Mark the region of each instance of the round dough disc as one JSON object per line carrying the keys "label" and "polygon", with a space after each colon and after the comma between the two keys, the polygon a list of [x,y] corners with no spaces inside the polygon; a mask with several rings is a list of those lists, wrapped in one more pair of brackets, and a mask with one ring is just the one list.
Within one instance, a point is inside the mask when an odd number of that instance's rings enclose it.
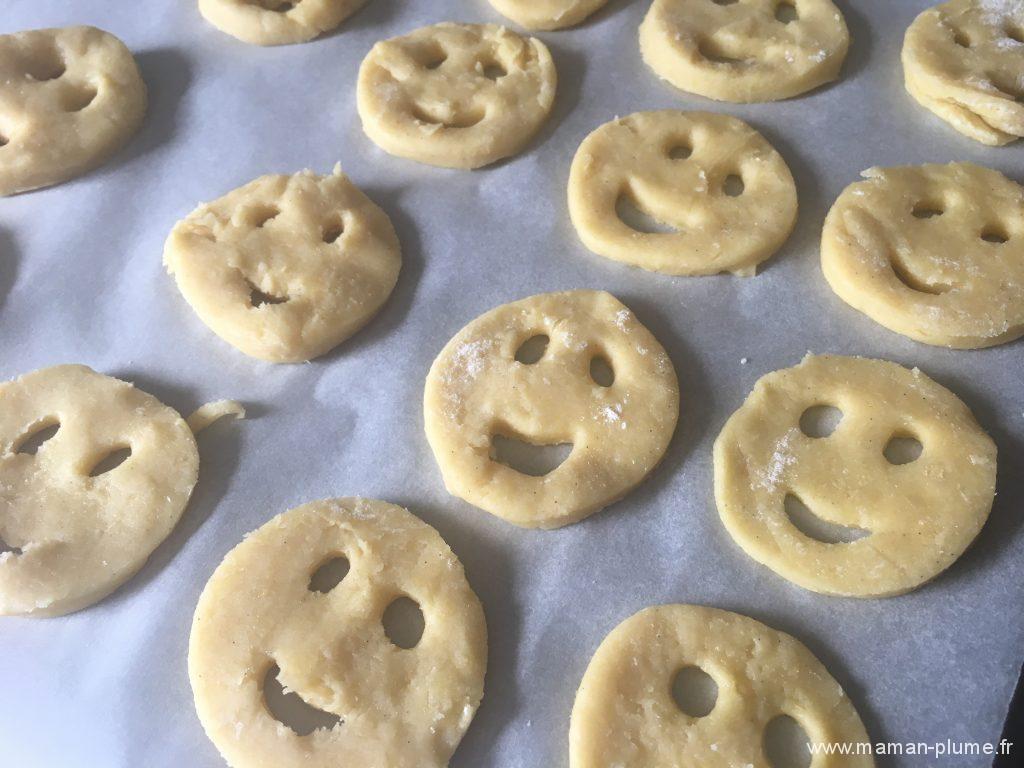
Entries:
{"label": "round dough disc", "polygon": [[982,143],[993,146],[1004,145],[1024,135],[1024,4],[1012,1],[972,0],[952,0],[920,13],[907,30],[901,55],[907,91],[921,104],[962,133]]}
{"label": "round dough disc", "polygon": [[[891,362],[849,357],[808,355],[798,366],[765,375],[725,425],[714,446],[715,494],[721,519],[734,539],[750,556],[796,584],[820,593],[859,597],[881,597],[905,593],[936,577],[965,551],[987,520],[995,493],[996,447],[961,400],[915,368],[911,371]],[[842,417],[831,433],[815,424],[821,405],[837,409]]]}
{"label": "round dough disc", "polygon": [[[765,748],[766,730],[776,718],[786,715],[796,720],[812,743],[868,743],[868,737],[859,715],[837,681],[805,646],[789,635],[733,612],[691,605],[665,605],[644,609],[618,625],[602,642],[586,670],[572,709],[570,736],[570,768],[676,768],[681,765],[708,768],[770,768]],[[698,668],[717,684],[717,697],[711,710],[702,716],[688,714],[676,703],[671,689],[680,670]],[[869,755],[843,757],[843,768],[869,768],[875,764]],[[840,765],[825,760],[821,765]]]}
{"label": "round dough disc", "polygon": [[147,104],[146,88],[132,54],[117,37],[93,27],[79,26],[0,35],[0,197],[64,182],[95,168],[129,140],[142,124]]}
{"label": "round dough disc", "polygon": [[263,176],[211,203],[203,204],[174,227],[165,245],[164,264],[188,302],[211,330],[245,354],[273,362],[300,362],[322,355],[355,333],[381,308],[396,283],[401,264],[400,245],[388,217],[336,168],[333,175],[319,176],[307,170],[293,175]]}
{"label": "round dough disc", "polygon": [[[202,592],[191,629],[188,664],[197,710],[205,730],[229,764],[237,768],[330,768],[347,765],[363,768],[444,768],[469,725],[482,697],[487,652],[486,628],[481,604],[465,579],[462,565],[435,530],[401,508],[381,501],[346,498],[311,502],[277,516],[248,536],[224,558]],[[309,705],[341,719],[301,736],[274,717],[264,699],[265,680],[277,669],[278,682]],[[417,601],[424,618],[423,634],[413,648],[393,645],[382,624],[389,605],[403,596]],[[348,573],[333,587],[318,586],[313,574],[341,557],[348,561]]]}
{"label": "round dough disc", "polygon": [[223,32],[245,42],[258,45],[281,45],[305,42],[337,27],[349,16],[364,4],[367,0],[198,0],[198,6],[201,13],[208,22]]}
{"label": "round dough disc", "polygon": [[[62,365],[36,371],[0,385],[0,486],[5,489],[0,501],[0,547],[0,614],[51,616],[69,613],[97,602],[130,578],[174,527],[185,508],[198,476],[198,453],[192,432],[177,412],[129,384],[78,365]],[[128,449],[131,453],[119,466],[103,471]]]}
{"label": "round dough disc", "polygon": [[[605,257],[650,270],[676,275],[704,275],[726,271],[741,275],[754,275],[757,264],[771,256],[788,237],[796,221],[798,204],[795,182],[783,158],[760,134],[740,119],[720,114],[667,110],[637,113],[603,124],[581,143],[571,166],[568,190],[569,212],[578,234],[589,249]],[[632,211],[637,211],[661,225],[657,229],[643,226]]]}
{"label": "round dough disc", "polygon": [[851,185],[840,195],[827,216],[823,232],[821,254],[823,273],[834,291],[846,302],[887,328],[924,343],[960,348],[986,347],[1010,341],[1024,335],[1024,188],[996,171],[967,163],[868,169],[864,180]]}
{"label": "round dough disc", "polygon": [[[522,527],[554,528],[578,521],[625,495],[654,469],[667,448],[677,422],[679,402],[678,382],[670,360],[661,345],[628,308],[607,292],[580,290],[538,295],[495,308],[470,323],[445,346],[430,369],[424,393],[425,431],[449,492],[490,513]],[[544,474],[522,472],[499,460],[502,440],[513,440],[522,448],[571,444],[571,452],[557,467]],[[547,338],[540,358],[522,363],[523,352]],[[604,365],[610,369],[610,377],[594,376]]]}
{"label": "round dough disc", "polygon": [[721,101],[738,102],[763,102],[789,98],[813,89],[837,78],[850,42],[844,18],[831,0],[746,0],[726,3],[719,0],[655,0],[640,27],[640,45],[643,59],[656,74],[679,89]]}
{"label": "round dough disc", "polygon": [[387,153],[437,166],[468,169],[483,166],[519,152],[544,122],[552,108],[556,87],[556,70],[547,47],[536,38],[525,38],[496,25],[441,23],[375,44],[361,65],[357,84],[357,105],[365,133]]}
{"label": "round dough disc", "polygon": [[554,30],[573,26],[579,23],[606,4],[609,0],[489,0],[491,4],[498,12],[523,27],[533,30]]}

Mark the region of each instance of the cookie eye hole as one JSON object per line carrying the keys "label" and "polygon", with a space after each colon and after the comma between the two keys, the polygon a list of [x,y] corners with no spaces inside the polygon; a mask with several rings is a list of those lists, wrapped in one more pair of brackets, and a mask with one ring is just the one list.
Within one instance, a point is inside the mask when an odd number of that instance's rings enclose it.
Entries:
{"label": "cookie eye hole", "polygon": [[440,67],[447,59],[447,53],[438,43],[427,43],[414,51],[413,58],[424,68],[428,70],[434,70]]}
{"label": "cookie eye hole", "polygon": [[691,143],[688,140],[680,139],[669,146],[666,153],[669,158],[673,160],[683,160],[691,157],[693,150]]}
{"label": "cookie eye hole", "polygon": [[518,362],[525,365],[530,365],[535,364],[541,360],[546,352],[550,339],[546,334],[538,334],[529,338],[518,347],[514,359]]}
{"label": "cookie eye hole", "polygon": [[66,71],[66,66],[63,57],[57,48],[52,44],[32,52],[26,64],[25,70],[29,77],[39,82],[44,82],[59,79]]}
{"label": "cookie eye hole", "polygon": [[921,201],[915,204],[911,212],[914,217],[920,219],[929,219],[943,215],[944,211],[943,207],[938,203],[930,201]]}
{"label": "cookie eye hole", "polygon": [[309,591],[326,594],[335,588],[346,577],[350,570],[350,562],[346,557],[339,555],[329,559],[318,567],[311,576],[308,586]]}
{"label": "cookie eye hole", "polygon": [[774,17],[779,23],[788,24],[799,19],[796,5],[788,0],[784,0],[776,5]]}
{"label": "cookie eye hole", "polygon": [[344,231],[344,224],[342,218],[339,216],[324,224],[322,232],[322,239],[325,244],[333,244],[340,238]]}
{"label": "cookie eye hole", "polygon": [[671,683],[671,695],[677,707],[685,714],[695,718],[705,717],[713,710],[716,704],[719,690],[716,682],[711,676],[698,666],[685,666],[674,677]]}
{"label": "cookie eye hole", "polygon": [[730,174],[725,179],[723,183],[723,193],[728,196],[733,197],[737,197],[744,193],[745,185],[741,176],[737,174]]}
{"label": "cookie eye hole", "polygon": [[9,143],[9,140],[4,134],[0,133],[0,148],[1,148],[5,146]]}
{"label": "cookie eye hole", "polygon": [[849,543],[860,539],[870,534],[869,531],[856,527],[840,525],[820,518],[795,495],[788,492],[785,497],[783,503],[785,512],[790,521],[797,530],[805,536],[816,541],[827,544],[836,544]]}
{"label": "cookie eye hole", "polygon": [[763,751],[770,765],[774,768],[808,768],[811,764],[810,740],[804,728],[791,716],[784,714],[774,718],[766,725],[763,738]]}
{"label": "cookie eye hole", "polygon": [[498,62],[493,60],[480,63],[480,70],[482,75],[488,79],[495,81],[507,75],[508,73],[504,66]]}
{"label": "cookie eye hole", "polygon": [[964,48],[971,48],[971,39],[964,30],[955,29],[953,32],[953,39],[955,44]]}
{"label": "cookie eye hole", "polygon": [[60,428],[60,423],[54,419],[44,419],[34,425],[14,442],[11,451],[17,454],[36,455],[41,446],[56,435]]}
{"label": "cookie eye hole", "polygon": [[387,637],[397,647],[408,650],[417,646],[421,639],[425,628],[425,620],[419,604],[411,598],[403,595],[392,601],[385,611],[382,617],[382,624]]}
{"label": "cookie eye hole", "polygon": [[296,692],[285,692],[278,678],[281,669],[274,663],[268,670],[264,678],[262,687],[265,706],[272,717],[289,728],[299,736],[306,736],[317,730],[330,730],[340,722],[340,718],[332,714],[308,705]]}
{"label": "cookie eye hole", "polygon": [[721,6],[725,6],[735,4],[739,0],[710,0],[715,4]]}
{"label": "cookie eye hole", "polygon": [[986,242],[999,245],[1004,244],[1009,240],[1009,234],[1003,226],[999,224],[993,224],[985,227],[980,234],[981,239]]}
{"label": "cookie eye hole", "polygon": [[549,474],[559,467],[569,456],[573,447],[571,443],[561,443],[545,445],[539,445],[501,434],[492,434],[489,456],[492,460],[505,465],[518,473],[532,477],[541,477]]}
{"label": "cookie eye hole", "polygon": [[61,98],[61,106],[67,112],[79,112],[85,109],[94,101],[98,94],[97,89],[91,86],[77,86],[66,91]]}
{"label": "cookie eye hole", "polygon": [[254,228],[262,228],[269,222],[277,217],[281,212],[277,205],[268,204],[254,206],[247,212],[246,219],[248,224]]}
{"label": "cookie eye hole", "polygon": [[302,0],[248,0],[249,3],[259,5],[269,11],[284,14],[294,9]]}
{"label": "cookie eye hole", "polygon": [[1024,44],[1024,27],[1011,23],[1004,28],[1004,32],[1007,38],[1016,42]]}
{"label": "cookie eye hole", "polygon": [[883,450],[883,454],[889,463],[897,466],[911,463],[917,460],[923,452],[923,446],[921,442],[912,436],[904,435],[894,435],[888,442]]}
{"label": "cookie eye hole", "polygon": [[816,405],[806,409],[801,415],[799,425],[803,434],[812,438],[824,438],[830,436],[839,425],[843,417],[842,411],[831,405]]}
{"label": "cookie eye hole", "polygon": [[108,473],[112,471],[129,459],[132,454],[131,447],[127,445],[115,447],[102,456],[92,467],[88,473],[89,477],[95,478]]}
{"label": "cookie eye hole", "polygon": [[16,556],[22,554],[23,550],[16,546],[10,545],[0,536],[0,556],[9,553]]}
{"label": "cookie eye hole", "polygon": [[597,355],[591,359],[589,367],[589,373],[592,380],[598,385],[605,388],[609,387],[614,383],[615,377],[614,371],[609,360],[602,355]]}

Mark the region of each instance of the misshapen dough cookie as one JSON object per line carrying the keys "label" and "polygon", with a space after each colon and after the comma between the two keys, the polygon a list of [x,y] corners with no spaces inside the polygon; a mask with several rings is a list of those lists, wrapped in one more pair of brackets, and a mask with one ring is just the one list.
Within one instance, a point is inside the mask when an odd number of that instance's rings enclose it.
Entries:
{"label": "misshapen dough cookie", "polygon": [[[381,501],[349,498],[311,502],[278,516],[248,536],[225,557],[202,592],[192,626],[188,663],[198,714],[209,737],[233,768],[332,768],[348,765],[364,768],[441,768],[446,765],[475,714],[483,693],[487,639],[482,607],[464,576],[462,565],[435,530],[403,509]],[[301,736],[273,717],[264,700],[263,685],[276,666],[280,683],[310,705],[340,718],[336,725]],[[389,604],[404,597],[417,601],[424,618],[423,634],[414,648],[392,644],[381,622]],[[350,570],[327,592],[315,590],[313,577],[323,565],[345,557]]]}
{"label": "misshapen dough cookie", "polygon": [[[681,765],[708,768],[771,768],[765,748],[766,730],[775,718],[785,715],[797,721],[813,744],[856,744],[869,742],[863,723],[844,691],[818,659],[798,640],[747,617],[727,611],[691,605],[665,605],[645,609],[621,623],[602,642],[586,670],[572,709],[570,736],[570,768],[676,768]],[[693,667],[701,670],[717,683],[717,699],[709,713],[698,717],[685,713],[675,702],[671,691],[677,674]],[[869,755],[833,757],[821,752],[810,763],[820,768],[869,768],[875,764]]]}
{"label": "misshapen dough cookie", "polygon": [[606,4],[608,0],[489,0],[492,6],[501,14],[527,29],[536,30],[551,30],[560,29],[576,25]]}
{"label": "misshapen dough cookie", "polygon": [[849,45],[849,36],[843,16],[830,0],[743,0],[735,3],[718,0],[655,0],[639,29],[642,58],[655,73],[679,89],[721,101],[738,102],[759,102],[786,99],[808,91],[837,78]]}
{"label": "misshapen dough cookie", "polygon": [[[783,158],[760,134],[738,118],[709,113],[667,110],[637,113],[606,123],[591,133],[580,146],[571,165],[568,191],[569,211],[575,227],[587,248],[603,256],[647,269],[675,275],[701,275],[727,271],[742,275],[754,275],[757,265],[777,250],[792,231],[797,216],[797,195],[794,180]],[[623,199],[672,231],[639,231],[621,218],[616,210]]]}
{"label": "misshapen dough cookie", "polygon": [[994,170],[966,163],[868,169],[864,180],[851,185],[840,195],[826,218],[822,239],[822,268],[831,287],[844,301],[889,329],[925,343],[960,348],[986,347],[1013,340],[1024,334],[1024,188]]}
{"label": "misshapen dough cookie", "polygon": [[366,134],[387,153],[442,167],[470,169],[483,166],[519,152],[546,119],[552,107],[556,88],[556,71],[548,49],[539,39],[522,37],[500,26],[441,23],[377,43],[361,64],[357,88],[357,107]]}
{"label": "misshapen dough cookie", "polygon": [[906,90],[921,104],[963,134],[987,145],[1004,145],[1024,135],[1024,4],[1015,0],[952,0],[921,13],[906,31],[902,53]]}
{"label": "misshapen dough cookie", "polygon": [[190,305],[215,333],[247,355],[274,362],[300,362],[322,355],[355,333],[380,309],[395,285],[401,264],[400,245],[387,215],[354,186],[337,167],[332,175],[319,176],[307,170],[297,174],[264,176],[208,204],[203,204],[174,227],[165,245],[164,264]]}
{"label": "misshapen dough cookie", "polygon": [[[730,417],[714,445],[715,493],[721,519],[734,539],[750,556],[796,584],[821,593],[859,597],[879,597],[905,593],[936,577],[961,555],[981,529],[990,511],[995,491],[996,447],[957,396],[919,372],[882,360],[808,355],[799,366],[762,376],[741,408]],[[808,409],[826,405],[840,410],[842,418],[831,433],[808,428]],[[801,512],[840,529],[843,537],[820,536],[795,514]],[[895,441],[916,440],[922,448],[917,458],[893,451]]]}
{"label": "misshapen dough cookie", "polygon": [[147,90],[131,52],[113,35],[90,26],[36,30],[0,36],[0,197],[60,183],[94,169],[129,140],[143,122],[147,103]]}
{"label": "misshapen dough cookie", "polygon": [[[580,520],[625,495],[654,469],[666,450],[677,421],[679,401],[678,382],[670,360],[661,345],[628,308],[609,293],[581,290],[538,295],[495,308],[470,323],[447,344],[429,370],[424,399],[426,433],[449,492],[489,512],[522,527],[555,528]],[[572,444],[571,454],[556,468],[541,476],[527,475],[495,459],[495,438],[508,438],[534,445]],[[541,356],[531,363],[518,360],[526,342],[547,340]],[[595,364],[608,366],[612,376],[595,378]]]}
{"label": "misshapen dough cookie", "polygon": [[258,45],[281,45],[305,42],[335,28],[367,1],[365,0],[198,0],[199,11],[208,22],[223,32],[245,42]]}
{"label": "misshapen dough cookie", "polygon": [[[178,522],[197,480],[198,454],[193,434],[178,413],[128,383],[96,373],[83,365],[64,365],[42,369],[0,385],[0,538],[9,550],[0,549],[0,614],[60,615],[81,609],[105,597],[134,574]],[[102,473],[104,460],[129,448],[131,453],[120,465]]]}

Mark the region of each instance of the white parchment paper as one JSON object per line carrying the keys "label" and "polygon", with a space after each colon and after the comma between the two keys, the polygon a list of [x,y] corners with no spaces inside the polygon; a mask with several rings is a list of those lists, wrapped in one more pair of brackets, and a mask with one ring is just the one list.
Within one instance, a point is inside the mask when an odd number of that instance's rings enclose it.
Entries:
{"label": "white parchment paper", "polygon": [[[838,0],[852,32],[853,46],[839,82],[792,101],[742,106],[719,104],[672,90],[642,65],[636,39],[647,0],[616,0],[578,29],[544,34],[560,72],[559,94],[552,119],[524,154],[481,172],[445,171],[386,156],[362,134],[354,107],[358,63],[375,41],[439,20],[502,21],[485,0],[373,0],[336,33],[309,44],[267,50],[242,44],[204,23],[191,0],[3,0],[0,32],[87,22],[118,34],[135,52],[150,89],[152,105],[142,133],[104,168],[72,183],[0,201],[0,376],[7,378],[47,365],[77,361],[132,381],[185,414],[212,398],[244,401],[251,420],[220,423],[200,436],[201,478],[181,523],[134,580],[97,606],[61,619],[0,619],[0,766],[212,767],[223,764],[195,715],[185,667],[191,615],[203,584],[227,551],[273,515],[313,498],[360,494],[404,504],[440,531],[462,560],[486,611],[491,640],[484,704],[452,763],[457,768],[566,766],[568,721],[575,690],[596,645],[617,623],[643,606],[692,601],[742,612],[798,636],[817,654],[851,695],[875,741],[996,740],[1024,650],[1024,539],[1021,528],[1024,427],[1024,347],[1019,343],[981,351],[931,349],[889,332],[846,306],[828,289],[818,266],[818,240],[824,214],[841,189],[868,166],[970,159],[1024,180],[1024,145],[991,150],[960,136],[909,100],[897,59],[904,29],[931,0]],[[808,349],[885,358],[919,367],[966,400],[1000,447],[999,492],[991,518],[973,548],[934,583],[901,598],[862,601],[818,596],[787,583],[743,554],[720,525],[712,496],[711,445],[720,427],[763,373],[797,363]],[[579,524],[551,533],[519,530],[446,494],[422,431],[422,386],[432,358],[464,323],[496,305],[539,292],[580,287],[607,288],[628,304],[665,345],[680,375],[681,423],[661,468],[627,499]],[[307,365],[274,366],[250,359],[218,340],[191,311],[161,267],[162,243],[175,221],[203,202],[267,172],[329,171],[336,161],[394,219],[406,259],[396,291],[377,319],[337,351]],[[603,260],[582,248],[567,217],[565,190],[571,156],[586,133],[618,114],[668,107],[722,111],[749,120],[784,154],[798,182],[801,211],[796,233],[757,277],[667,278]],[[983,765],[986,759],[904,758],[881,765]]]}

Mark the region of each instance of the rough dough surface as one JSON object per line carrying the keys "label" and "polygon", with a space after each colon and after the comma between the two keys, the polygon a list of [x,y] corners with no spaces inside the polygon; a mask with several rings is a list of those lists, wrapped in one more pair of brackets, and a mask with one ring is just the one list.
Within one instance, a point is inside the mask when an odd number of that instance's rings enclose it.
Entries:
{"label": "rough dough surface", "polygon": [[[470,323],[447,344],[431,367],[424,392],[425,430],[449,492],[517,526],[555,528],[580,520],[625,495],[652,471],[664,454],[676,426],[679,403],[678,382],[670,360],[661,345],[628,308],[607,292],[581,290],[538,295],[495,308]],[[493,451],[495,436],[541,446],[573,444],[568,457],[552,471],[540,476],[527,475],[495,459]],[[523,343],[537,336],[549,338],[541,358],[527,364],[515,359]],[[595,358],[608,364],[614,377],[609,386],[600,385],[592,374]]]}
{"label": "rough dough surface", "polygon": [[[798,204],[795,183],[783,158],[759,133],[739,119],[720,114],[667,110],[636,113],[604,124],[591,133],[579,147],[571,167],[568,190],[570,216],[586,247],[605,257],[647,269],[677,275],[701,275],[727,271],[742,275],[754,275],[757,264],[772,255],[785,241],[795,224]],[[619,210],[624,202],[659,223],[665,231],[640,231],[622,219]]]}
{"label": "rough dough surface", "polygon": [[[692,605],[665,605],[644,609],[618,625],[602,642],[586,670],[573,706],[570,729],[570,768],[676,768],[683,765],[705,768],[771,768],[764,746],[766,726],[778,716],[789,715],[803,728],[811,743],[867,743],[869,739],[859,715],[838,682],[804,645],[789,635],[733,612]],[[716,681],[718,693],[713,709],[703,717],[690,716],[677,705],[671,693],[675,677],[683,668],[697,667]],[[869,768],[875,764],[869,755],[829,758],[822,753],[811,762],[817,768]]]}
{"label": "rough dough surface", "polygon": [[191,307],[218,336],[248,355],[273,362],[300,362],[322,355],[355,333],[381,308],[396,283],[401,264],[400,245],[387,215],[363,194],[337,167],[332,175],[319,176],[307,170],[294,175],[267,175],[196,209],[174,227],[165,245],[164,263]]}
{"label": "rough dough surface", "polygon": [[305,42],[335,28],[364,4],[367,0],[198,0],[199,11],[208,22],[223,32],[245,42],[258,45],[281,45]]}
{"label": "rough dough surface", "polygon": [[[62,615],[98,602],[133,575],[178,522],[198,477],[198,453],[192,432],[177,412],[128,383],[96,373],[83,365],[64,365],[42,369],[0,385],[0,539],[7,549],[0,545],[0,614]],[[120,465],[99,475],[105,457],[128,447],[131,455]],[[58,424],[57,432],[30,453],[27,446]]]}
{"label": "rough dough surface", "polygon": [[844,301],[886,327],[923,343],[960,348],[987,347],[1012,340],[1024,334],[1024,188],[996,171],[966,163],[870,169],[863,174],[866,179],[848,186],[836,201],[826,219],[822,239],[822,267],[829,284]]}
{"label": "rough dough surface", "polygon": [[[486,628],[482,608],[464,576],[462,565],[435,530],[401,508],[381,501],[348,498],[311,502],[276,517],[248,536],[225,557],[202,592],[194,618],[189,647],[189,673],[199,716],[207,733],[232,768],[337,768],[441,768],[447,764],[473,717],[482,697],[487,654]],[[311,706],[340,717],[339,723],[301,736],[273,717],[264,700],[263,683],[276,664],[279,682]],[[393,600],[404,596],[417,601],[424,617],[424,631],[417,645],[407,650],[391,643],[381,623],[384,613]],[[322,565],[340,556],[348,559],[349,571],[329,592],[314,591],[310,580]]]}
{"label": "rough dough surface", "polygon": [[364,131],[373,141],[390,154],[437,166],[468,169],[483,166],[519,152],[539,129],[552,108],[556,87],[556,70],[547,47],[536,38],[524,38],[500,26],[441,23],[375,44],[360,66],[356,100]]}
{"label": "rough dough surface", "polygon": [[[844,18],[831,0],[745,0],[723,4],[717,0],[655,0],[639,29],[642,58],[655,73],[679,89],[721,101],[738,102],[759,102],[786,99],[811,90],[837,78],[850,42]],[[787,22],[776,17],[786,12],[795,17]]]}
{"label": "rough dough surface", "polygon": [[[827,594],[861,597],[890,596],[910,591],[940,574],[962,554],[981,529],[990,511],[995,491],[996,447],[961,400],[916,369],[909,370],[890,362],[850,357],[808,355],[799,366],[766,374],[726,424],[714,445],[715,493],[721,519],[734,539],[750,556],[801,587]],[[816,518],[863,536],[853,540],[807,535],[789,515],[787,495],[797,499]],[[842,419],[828,436],[808,436],[801,423],[805,411],[814,406],[831,406],[842,412]],[[919,457],[906,463],[892,463],[885,452],[892,438],[914,439],[923,447]]]}
{"label": "rough dough surface", "polygon": [[1024,135],[1024,4],[1016,0],[953,0],[922,12],[906,31],[902,53],[906,90],[923,106],[933,112],[961,133],[987,145],[1004,145]]}
{"label": "rough dough surface", "polygon": [[523,27],[533,30],[551,30],[560,29],[576,25],[606,4],[609,0],[489,0],[491,4],[498,12]]}
{"label": "rough dough surface", "polygon": [[148,105],[146,88],[132,54],[118,38],[94,27],[75,27],[35,30],[0,36],[0,197],[60,183],[94,169],[128,141],[141,125]]}

